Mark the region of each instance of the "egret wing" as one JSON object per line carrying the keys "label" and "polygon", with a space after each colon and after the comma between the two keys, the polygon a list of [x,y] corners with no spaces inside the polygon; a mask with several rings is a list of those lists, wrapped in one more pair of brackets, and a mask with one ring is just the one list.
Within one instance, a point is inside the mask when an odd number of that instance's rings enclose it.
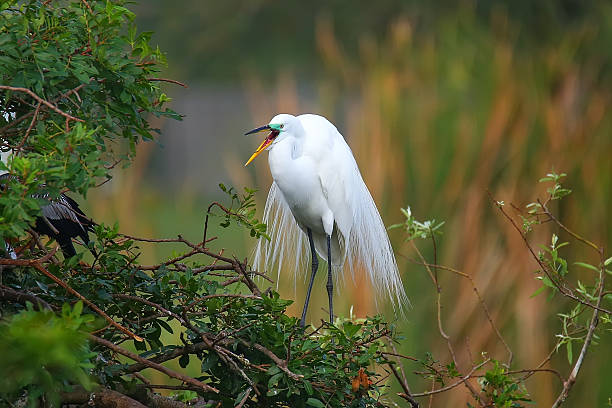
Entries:
{"label": "egret wing", "polygon": [[310,136],[316,130],[323,139],[318,141],[318,146],[325,146],[329,152],[311,152],[319,157],[319,175],[324,193],[327,197],[328,205],[334,214],[335,224],[344,240],[341,244],[344,252],[343,256],[346,260],[345,269],[350,269],[351,275],[356,268],[364,268],[379,298],[391,298],[393,306],[400,309],[408,302],[385,226],[380,216],[375,203],[361,175],[351,150],[344,138],[330,122],[320,116],[308,115],[303,124]]}

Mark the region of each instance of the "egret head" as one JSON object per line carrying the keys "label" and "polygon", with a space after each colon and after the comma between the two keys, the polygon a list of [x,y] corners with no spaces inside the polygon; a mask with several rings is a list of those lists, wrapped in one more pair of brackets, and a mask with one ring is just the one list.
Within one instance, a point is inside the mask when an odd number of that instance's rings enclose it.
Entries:
{"label": "egret head", "polygon": [[245,167],[258,156],[262,151],[270,149],[273,145],[286,137],[287,135],[295,132],[300,124],[298,119],[294,116],[289,114],[280,114],[271,119],[270,124],[256,128],[244,134],[247,135],[263,132],[270,132],[264,141],[259,146],[246,163]]}

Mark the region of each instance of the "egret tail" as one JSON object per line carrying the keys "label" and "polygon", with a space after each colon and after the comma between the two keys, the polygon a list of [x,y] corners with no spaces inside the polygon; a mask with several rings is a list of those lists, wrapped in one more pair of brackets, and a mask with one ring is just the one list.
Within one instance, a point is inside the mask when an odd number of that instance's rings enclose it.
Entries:
{"label": "egret tail", "polygon": [[[319,237],[313,234],[313,242],[316,252],[322,258],[327,261],[330,255],[332,261],[328,271],[328,285],[332,284],[331,273],[339,277],[348,269],[352,276],[354,268],[363,268],[375,290],[377,302],[382,299],[390,299],[394,310],[402,312],[404,307],[409,303],[403,286],[390,242],[384,225],[373,200],[359,173],[357,173],[358,180],[352,185],[359,185],[362,190],[353,192],[362,199],[353,202],[351,226],[347,228],[341,228],[336,224],[329,244],[326,236]],[[274,182],[269,192],[264,211],[263,222],[267,224],[270,240],[260,239],[255,249],[254,260],[254,267],[261,271],[276,272],[278,285],[281,268],[287,268],[293,272],[295,277],[294,282],[306,273],[311,259],[307,231],[302,231],[296,221],[280,189]]]}

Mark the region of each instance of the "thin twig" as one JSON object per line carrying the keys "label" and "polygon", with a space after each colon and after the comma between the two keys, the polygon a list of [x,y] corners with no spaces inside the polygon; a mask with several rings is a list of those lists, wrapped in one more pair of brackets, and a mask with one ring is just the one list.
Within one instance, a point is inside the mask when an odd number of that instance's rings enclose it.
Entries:
{"label": "thin twig", "polygon": [[487,359],[477,365],[459,380],[456,382],[442,388],[436,389],[432,391],[428,391],[421,393],[412,394],[413,397],[422,397],[440,393],[445,392],[458,386],[463,383],[467,382],[468,379],[472,378],[473,374],[480,368],[486,364],[491,360]]}
{"label": "thin twig", "polygon": [[132,338],[140,342],[144,340],[115,321],[92,302],[90,301],[62,280],[47,270],[42,264],[53,256],[57,251],[59,247],[55,247],[53,251],[50,252],[41,258],[29,260],[24,260],[0,259],[0,265],[9,265],[28,266],[33,267],[48,277],[67,291],[81,300],[113,326]]}
{"label": "thin twig", "polygon": [[37,105],[33,115],[33,117],[23,137],[19,143],[14,149],[17,153],[18,152],[22,149],[26,142],[36,121],[41,106],[41,102],[40,101]]}
{"label": "thin twig", "polygon": [[29,95],[40,103],[41,103],[48,107],[57,113],[63,116],[67,119],[79,122],[84,122],[84,121],[60,110],[59,108],[46,100],[40,97],[35,93],[29,89],[21,87],[15,87],[3,85],[0,85],[0,89],[8,90],[12,91],[25,93]]}
{"label": "thin twig", "polygon": [[599,248],[601,259],[601,265],[599,277],[599,282],[597,304],[590,321],[589,328],[582,347],[580,354],[568,378],[564,383],[563,389],[552,407],[553,408],[559,408],[567,398],[571,389],[576,381],[578,374],[580,370],[596,329],[598,323],[599,307],[603,298],[605,274],[605,267],[604,263],[605,259],[603,248]]}
{"label": "thin twig", "polygon": [[[448,349],[457,370],[460,369],[450,337],[443,328],[442,323],[441,311],[442,307],[441,302],[441,288],[437,284],[434,273],[431,270],[420,251],[413,241],[410,241],[412,245],[431,277],[433,282],[436,287],[437,293],[436,301],[438,329],[440,334],[446,341]],[[478,403],[482,405],[479,395],[470,383],[465,379],[462,381]]]}
{"label": "thin twig", "polygon": [[405,378],[402,379],[393,364],[390,361],[387,365],[389,367],[404,391],[404,393],[399,395],[410,403],[413,408],[419,408],[419,403],[414,399],[412,394],[406,381]]}
{"label": "thin twig", "polygon": [[187,88],[189,87],[185,84],[179,81],[171,79],[163,78],[147,78],[148,81],[155,81],[172,83],[178,85],[179,85],[185,88]]}
{"label": "thin twig", "polygon": [[421,261],[416,261],[408,259],[411,262],[428,267],[434,267],[437,269],[449,271],[462,277],[469,280],[474,291],[491,327],[508,352],[508,358],[507,367],[510,367],[513,359],[513,352],[501,334],[494,322],[490,312],[472,277],[466,273],[450,267],[442,265],[436,265]]}
{"label": "thin twig", "polygon": [[296,374],[289,370],[287,366],[287,361],[281,359],[277,356],[271,351],[260,344],[254,343],[252,346],[267,356],[274,361],[278,367],[293,379],[296,380],[301,380],[305,376]]}
{"label": "thin twig", "polygon": [[254,389],[251,387],[249,387],[246,392],[244,396],[235,408],[242,408],[248,399],[248,396],[249,398],[251,391]]}
{"label": "thin twig", "polygon": [[153,362],[120,347],[109,341],[93,335],[89,335],[89,339],[133,360],[146,365],[169,376],[170,377],[178,379],[184,382],[200,388],[201,389],[206,392],[211,392],[218,393],[219,390],[195,379],[176,372],[160,364]]}
{"label": "thin twig", "polygon": [[32,303],[35,309],[39,310],[43,309],[52,310],[52,308],[47,302],[32,294],[17,291],[7,286],[0,285],[0,299],[5,299],[22,304],[26,304],[26,302]]}
{"label": "thin twig", "polygon": [[549,279],[559,291],[562,295],[591,308],[596,309],[607,314],[612,314],[612,311],[590,303],[581,299],[568,290],[564,287],[560,285],[550,272],[547,267],[534,251],[526,236],[514,220],[503,208],[498,201],[493,198],[492,194],[488,190],[489,197],[498,208],[502,214],[512,225],[522,238],[524,243],[534,259]]}

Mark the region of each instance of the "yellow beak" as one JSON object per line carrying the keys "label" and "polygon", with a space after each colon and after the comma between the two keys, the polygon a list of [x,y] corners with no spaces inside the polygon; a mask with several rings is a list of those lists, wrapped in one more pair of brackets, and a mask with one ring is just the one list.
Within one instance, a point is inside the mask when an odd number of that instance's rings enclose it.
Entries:
{"label": "yellow beak", "polygon": [[[264,150],[271,144],[275,137],[268,136],[260,145],[246,163],[245,167],[252,161]],[[277,129],[270,126],[272,125],[266,125],[259,127],[248,132],[244,135],[249,135],[266,131],[275,130]]]}
{"label": "yellow beak", "polygon": [[263,151],[270,145],[273,140],[267,137],[260,145],[245,164],[245,167],[251,162]]}

